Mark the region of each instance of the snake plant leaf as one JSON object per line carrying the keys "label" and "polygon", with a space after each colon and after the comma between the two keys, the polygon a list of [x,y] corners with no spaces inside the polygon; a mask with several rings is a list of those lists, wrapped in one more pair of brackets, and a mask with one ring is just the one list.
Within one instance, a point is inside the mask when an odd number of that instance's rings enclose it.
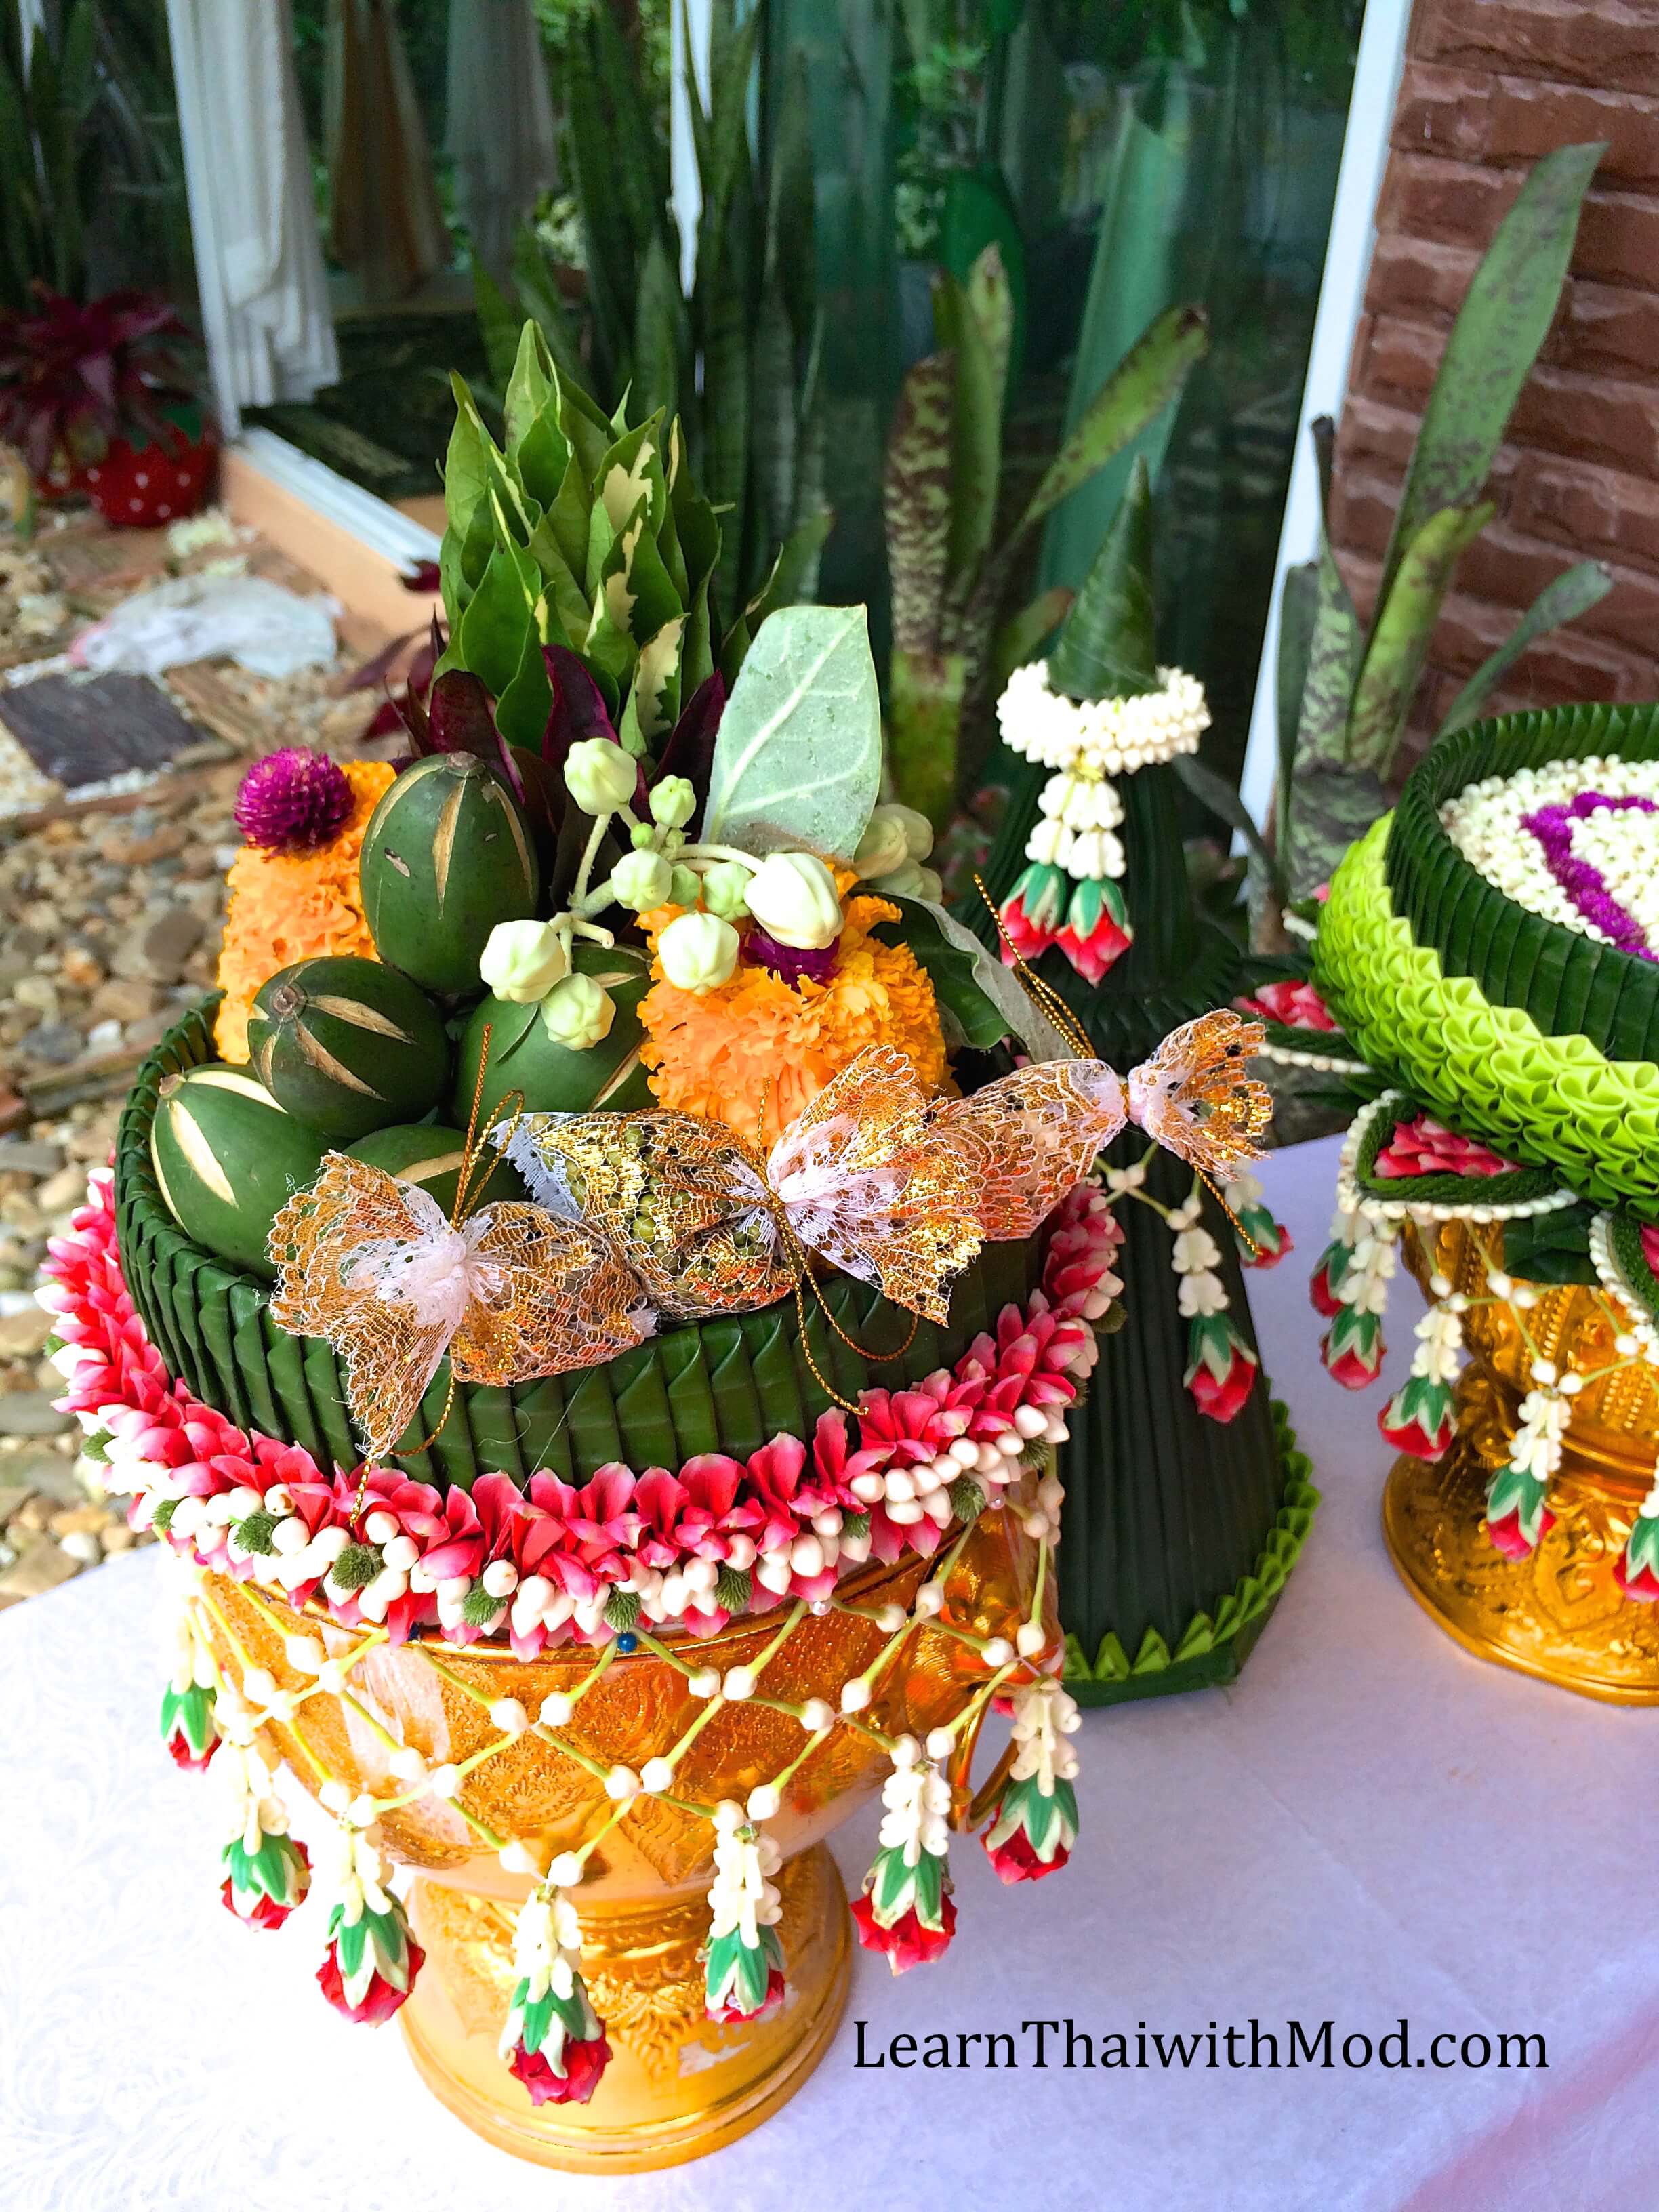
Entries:
{"label": "snake plant leaf", "polygon": [[784,65],[782,87],[772,120],[763,264],[765,279],[779,283],[797,347],[811,343],[817,319],[815,280],[815,197],[813,182],[810,100],[805,52],[797,48]]}
{"label": "snake plant leaf", "polygon": [[992,659],[993,687],[1000,693],[1013,670],[1035,658],[1046,638],[1064,621],[1076,597],[1069,586],[1056,585],[1044,591],[1003,624],[994,641]]}
{"label": "snake plant leaf", "polygon": [[1464,507],[1449,507],[1430,516],[1410,543],[1376,616],[1354,692],[1346,754],[1350,765],[1370,770],[1386,783],[1426,657],[1440,609],[1460,555],[1489,522],[1496,510],[1491,501]]}
{"label": "snake plant leaf", "polygon": [[633,393],[637,404],[648,412],[673,413],[678,404],[681,356],[690,349],[678,276],[662,237],[653,234],[647,247],[640,274],[632,349]]}
{"label": "snake plant leaf", "polygon": [[914,655],[938,648],[951,540],[953,488],[951,471],[956,362],[950,354],[933,354],[913,366],[903,380],[889,441],[884,477],[884,501],[891,586],[891,619],[895,648]]}
{"label": "snake plant leaf", "polygon": [[797,525],[785,538],[764,584],[745,609],[744,617],[752,635],[772,614],[787,606],[800,604],[810,596],[810,577],[816,570],[818,558],[834,521],[833,510],[823,507]]}
{"label": "snake plant leaf", "polygon": [[714,750],[702,838],[759,855],[782,848],[808,848],[827,858],[849,860],[864,833],[879,786],[882,746],[878,690],[864,608],[798,606],[775,612],[757,631],[725,707]]}
{"label": "snake plant leaf", "polygon": [[1322,757],[1298,762],[1289,803],[1288,890],[1291,901],[1309,898],[1328,882],[1350,846],[1388,809],[1389,800],[1380,779],[1372,771]]}
{"label": "snake plant leaf", "polygon": [[1156,690],[1155,615],[1152,576],[1152,532],[1151,483],[1145,458],[1138,455],[1112,526],[1078,593],[1048,661],[1052,687],[1079,701],[1126,696]]}
{"label": "snake plant leaf", "polygon": [[882,891],[879,895],[902,910],[898,924],[878,924],[873,933],[885,941],[907,945],[928,975],[941,1010],[954,1018],[967,1045],[986,1050],[1006,1036],[1014,1036],[1035,1060],[1071,1058],[1071,1050],[1046,1013],[1011,969],[960,921],[935,902]]}
{"label": "snake plant leaf", "polygon": [[1020,538],[1122,449],[1161,412],[1179,391],[1192,366],[1209,349],[1208,319],[1201,307],[1172,306],[1155,320],[1100,386],[1044,474],[1016,527],[1015,538]]}
{"label": "snake plant leaf", "polygon": [[1554,316],[1569,264],[1584,197],[1607,145],[1593,143],[1561,148],[1536,163],[1482,258],[1458,312],[1424,414],[1386,554],[1377,605],[1386,610],[1395,576],[1431,518],[1449,508],[1468,508],[1486,481],[1512,412]]}
{"label": "snake plant leaf", "polygon": [[1435,743],[1480,719],[1486,701],[1537,636],[1574,620],[1600,601],[1612,587],[1613,579],[1608,568],[1596,561],[1585,561],[1564,572],[1543,589],[1504,643],[1483,663],[1456,696],[1436,734]]}
{"label": "snake plant leaf", "polygon": [[953,358],[955,368],[951,453],[951,503],[947,555],[946,598],[959,604],[973,586],[990,546],[995,526],[1002,461],[1002,409],[1012,307],[999,251],[992,245],[976,259],[969,287],[942,270],[934,282],[933,308],[937,345]]}
{"label": "snake plant leaf", "polygon": [[1347,759],[1351,708],[1361,664],[1362,631],[1352,596],[1335,560],[1322,521],[1318,559],[1313,566],[1314,586],[1313,618],[1302,688],[1297,700],[1296,767],[1316,759],[1339,764]]}

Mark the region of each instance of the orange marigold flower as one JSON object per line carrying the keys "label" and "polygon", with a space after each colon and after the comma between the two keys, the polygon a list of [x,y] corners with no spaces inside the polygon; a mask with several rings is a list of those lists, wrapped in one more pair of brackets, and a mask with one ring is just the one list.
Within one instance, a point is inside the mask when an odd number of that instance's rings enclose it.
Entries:
{"label": "orange marigold flower", "polygon": [[216,1017],[216,1040],[222,1059],[238,1063],[248,1060],[247,1023],[255,994],[273,974],[299,960],[323,955],[353,955],[372,959],[378,957],[359,901],[358,861],[363,836],[377,803],[395,778],[391,765],[375,761],[342,763],[354,795],[352,812],[331,842],[313,852],[279,853],[245,845],[228,873],[228,911],[217,972],[217,985],[224,994]]}
{"label": "orange marigold flower", "polygon": [[[870,933],[878,923],[899,919],[898,908],[867,895],[849,902],[835,975],[824,984],[805,977],[792,986],[761,966],[740,965],[729,982],[699,995],[667,982],[653,960],[655,981],[639,1008],[647,1037],[641,1052],[655,1097],[664,1107],[726,1123],[744,1142],[770,1144],[858,1053],[878,1042],[894,1046],[909,1056],[927,1091],[938,1093],[947,1082],[945,1046],[932,983],[907,946],[887,945]],[[662,908],[643,918],[653,940],[679,908]]]}

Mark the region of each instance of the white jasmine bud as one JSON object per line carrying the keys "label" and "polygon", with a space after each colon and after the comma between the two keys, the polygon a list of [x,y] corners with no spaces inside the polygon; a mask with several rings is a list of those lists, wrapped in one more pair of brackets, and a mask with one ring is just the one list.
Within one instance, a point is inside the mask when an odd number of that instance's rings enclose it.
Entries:
{"label": "white jasmine bud", "polygon": [[607,815],[632,802],[637,786],[637,768],[632,757],[613,740],[598,738],[580,741],[571,747],[564,763],[564,781],[571,795],[586,813],[595,816]]}
{"label": "white jasmine bud", "polygon": [[821,950],[835,943],[845,922],[833,875],[826,865],[814,855],[803,853],[775,853],[764,858],[746,887],[749,909],[769,936],[781,944],[799,949]]}
{"label": "white jasmine bud", "polygon": [[489,937],[478,963],[481,980],[498,998],[515,1003],[531,1004],[539,1001],[569,971],[566,945],[550,922],[524,919],[496,925]]}
{"label": "white jasmine bud", "polygon": [[727,981],[737,966],[739,947],[738,933],[729,922],[711,913],[690,913],[672,920],[658,939],[658,954],[666,979],[677,988],[696,994],[714,988]]}
{"label": "white jasmine bud", "polygon": [[615,1005],[603,988],[588,976],[573,973],[556,984],[540,1002],[540,1018],[550,1039],[573,1050],[589,1049],[607,1036],[614,1019]]}

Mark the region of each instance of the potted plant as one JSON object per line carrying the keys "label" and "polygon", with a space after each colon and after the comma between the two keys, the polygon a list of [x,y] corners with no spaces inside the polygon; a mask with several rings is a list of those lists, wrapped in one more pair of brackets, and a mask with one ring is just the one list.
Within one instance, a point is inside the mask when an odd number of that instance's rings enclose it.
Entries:
{"label": "potted plant", "polygon": [[174,307],[162,297],[134,290],[117,291],[82,305],[37,282],[33,308],[0,312],[0,438],[23,453],[38,489],[50,492],[83,489],[109,523],[121,526],[154,526],[198,511],[207,496],[218,439],[193,395],[191,379],[175,345],[190,334]]}

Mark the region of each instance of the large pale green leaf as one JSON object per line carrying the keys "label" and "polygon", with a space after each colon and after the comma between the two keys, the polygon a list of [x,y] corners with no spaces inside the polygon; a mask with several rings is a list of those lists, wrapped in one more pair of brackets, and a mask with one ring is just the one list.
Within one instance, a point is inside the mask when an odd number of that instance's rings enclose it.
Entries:
{"label": "large pale green leaf", "polygon": [[1453,326],[1423,417],[1384,562],[1377,607],[1385,608],[1395,574],[1431,519],[1449,508],[1467,508],[1483,489],[1513,410],[1552,322],[1568,269],[1584,195],[1606,147],[1598,143],[1562,148],[1537,162],[1478,267]]}
{"label": "large pale green leaf", "polygon": [[884,479],[884,500],[895,648],[915,654],[931,652],[938,647],[949,555],[952,507],[951,428],[954,408],[955,367],[953,356],[936,353],[913,366],[903,380],[888,444]]}
{"label": "large pale green leaf", "polygon": [[1465,508],[1449,507],[1429,517],[1408,546],[1376,617],[1354,694],[1346,748],[1348,764],[1371,771],[1386,783],[1457,559],[1495,514],[1491,501]]}
{"label": "large pale green leaf", "polygon": [[1573,620],[1600,601],[1613,586],[1613,576],[1602,563],[1587,560],[1564,572],[1544,588],[1508,637],[1480,667],[1455,698],[1436,734],[1436,742],[1480,719],[1486,701],[1537,636]]}
{"label": "large pale green leaf", "polygon": [[1202,307],[1176,305],[1160,315],[1101,386],[1041,480],[1018,525],[1016,536],[1023,535],[1152,422],[1178,391],[1191,367],[1208,350],[1208,322]]}
{"label": "large pale green leaf", "polygon": [[714,755],[702,838],[759,854],[781,848],[809,848],[825,857],[851,860],[878,794],[882,762],[879,696],[864,607],[788,607],[769,617],[754,637],[722,715]]}

